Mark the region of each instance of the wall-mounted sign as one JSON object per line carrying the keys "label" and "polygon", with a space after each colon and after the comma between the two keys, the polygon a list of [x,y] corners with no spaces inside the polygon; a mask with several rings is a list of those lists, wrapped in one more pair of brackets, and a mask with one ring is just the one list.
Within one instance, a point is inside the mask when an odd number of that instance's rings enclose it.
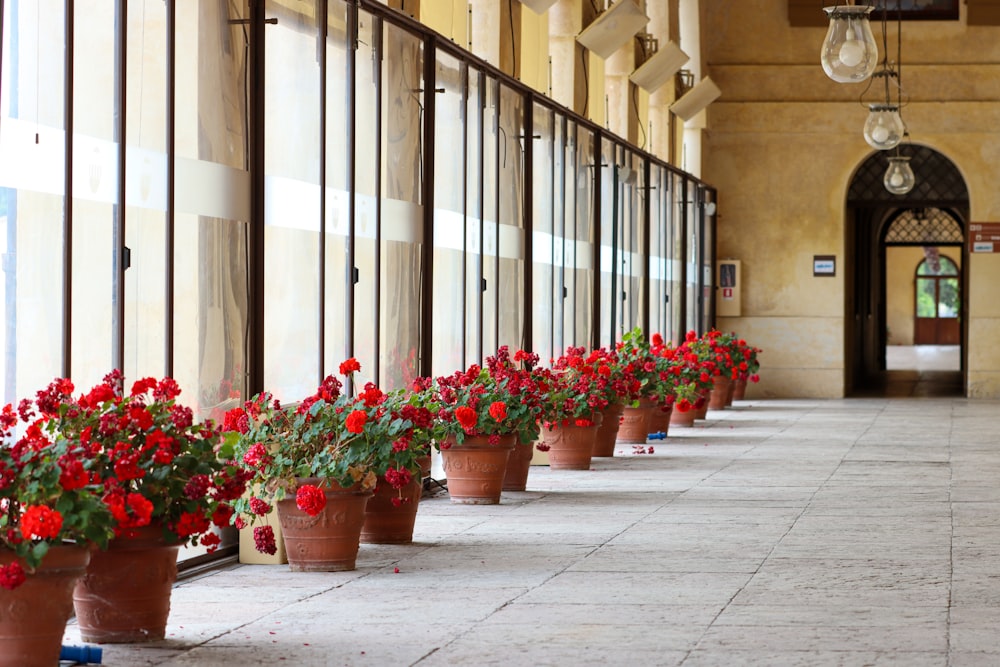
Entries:
{"label": "wall-mounted sign", "polygon": [[989,222],[985,223],[970,223],[968,235],[968,240],[971,252],[976,253],[993,253],[1000,252],[1000,223],[994,222]]}
{"label": "wall-mounted sign", "polygon": [[834,255],[815,255],[813,261],[813,276],[832,277],[836,275],[836,260]]}

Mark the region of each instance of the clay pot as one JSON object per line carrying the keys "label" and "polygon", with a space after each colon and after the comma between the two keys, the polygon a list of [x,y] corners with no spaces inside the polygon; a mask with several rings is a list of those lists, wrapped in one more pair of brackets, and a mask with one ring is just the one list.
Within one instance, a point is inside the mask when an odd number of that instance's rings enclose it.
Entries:
{"label": "clay pot", "polygon": [[518,443],[511,452],[508,458],[502,485],[502,490],[520,492],[526,490],[526,484],[530,469],[535,447],[534,441],[526,443]]}
{"label": "clay pot", "polygon": [[[73,587],[84,574],[92,552],[85,547],[55,545],[51,547],[34,573],[27,575],[25,582],[13,590],[0,590],[0,667],[51,667],[58,664],[63,636],[68,619],[73,613]],[[12,551],[0,549],[0,565],[5,566],[18,559]]]}
{"label": "clay pot", "polygon": [[650,433],[662,433],[665,437],[668,431],[673,410],[672,404],[664,406],[656,406],[652,411],[650,427]]}
{"label": "clay pot", "polygon": [[709,398],[708,405],[709,409],[717,410],[721,410],[725,408],[727,404],[727,400],[731,390],[732,381],[728,376],[722,375],[714,377],[714,385]]}
{"label": "clay pot", "polygon": [[746,378],[741,378],[734,382],[733,400],[745,400],[745,393],[748,382]]}
{"label": "clay pot", "polygon": [[[499,504],[508,459],[516,443],[516,434],[500,435],[498,444],[490,444],[488,436],[466,436],[462,444],[457,444],[451,439],[450,446],[442,446],[441,451],[449,495],[452,502],[460,504]],[[444,445],[450,444],[446,440]]]}
{"label": "clay pot", "polygon": [[312,478],[299,478],[299,484],[314,484],[325,492],[327,503],[323,510],[314,517],[297,508],[294,493],[277,503],[278,516],[284,538],[289,566],[292,571],[340,571],[355,570],[360,541],[360,536],[365,519],[365,507],[374,493],[370,490],[363,490],[359,484],[345,489],[335,481]]}
{"label": "clay pot", "polygon": [[589,470],[594,446],[594,439],[599,428],[596,424],[591,426],[579,426],[574,423],[562,425],[556,425],[551,428],[543,427],[542,432],[543,441],[549,448],[548,452],[550,470]]}
{"label": "clay pot", "polygon": [[607,405],[603,412],[603,420],[596,433],[592,457],[613,457],[624,408],[620,402]]}
{"label": "clay pot", "polygon": [[131,535],[117,537],[111,540],[106,551],[94,551],[85,575],[76,585],[73,596],[77,619],[83,641],[99,643],[131,643],[163,640],[170,608],[170,596],[177,574],[177,557],[179,545],[165,542],[160,523],[135,529]]}
{"label": "clay pot", "polygon": [[617,436],[617,442],[625,444],[645,444],[648,438],[654,403],[647,399],[641,399],[638,407],[624,406],[623,413]]}
{"label": "clay pot", "polygon": [[671,426],[685,428],[692,427],[696,418],[697,412],[693,408],[686,411],[680,411],[675,407],[671,413],[669,422]]}
{"label": "clay pot", "polygon": [[374,494],[368,501],[365,509],[364,520],[360,537],[360,543],[385,544],[403,544],[412,542],[416,516],[423,489],[422,478],[419,473],[414,475],[408,484],[399,489],[393,488],[383,477],[379,478]]}

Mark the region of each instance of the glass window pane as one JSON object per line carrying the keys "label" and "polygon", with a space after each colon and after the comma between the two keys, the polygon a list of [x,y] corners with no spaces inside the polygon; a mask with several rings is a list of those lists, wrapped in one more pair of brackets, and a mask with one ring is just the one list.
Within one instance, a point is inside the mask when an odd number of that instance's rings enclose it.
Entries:
{"label": "glass window pane", "polygon": [[63,317],[63,228],[65,201],[64,171],[64,5],[63,0],[40,0],[30,3],[4,3],[2,71],[0,75],[0,258],[0,300],[4,305],[0,343],[4,348],[0,361],[0,402],[15,403],[21,398],[30,397],[62,373]]}
{"label": "glass window pane", "polygon": [[594,260],[595,234],[596,226],[593,203],[595,180],[600,169],[596,167],[597,159],[594,154],[594,134],[583,128],[577,128],[576,155],[576,168],[572,183],[574,207],[575,241],[572,247],[572,264],[574,268],[571,291],[574,295],[575,307],[572,336],[566,345],[591,346],[595,319],[597,315],[592,307],[597,271]]}
{"label": "glass window pane", "polygon": [[517,91],[501,85],[500,114],[501,134],[500,191],[500,211],[497,255],[499,259],[498,298],[498,340],[495,347],[485,349],[486,354],[491,354],[501,345],[510,346],[513,350],[529,347],[530,341],[523,340],[524,302],[522,296],[525,290],[523,269],[525,240],[524,206],[524,99]]}
{"label": "glass window pane", "polygon": [[936,281],[932,278],[917,278],[916,282],[917,298],[916,308],[917,312],[917,317],[935,317],[937,312],[935,288]]}
{"label": "glass window pane", "polygon": [[481,360],[481,341],[482,333],[480,325],[483,309],[482,273],[483,269],[482,244],[482,232],[484,216],[484,191],[493,192],[492,181],[484,181],[484,125],[485,119],[484,104],[487,80],[482,72],[470,68],[467,73],[469,94],[465,105],[467,123],[465,135],[467,150],[466,171],[467,195],[465,207],[465,309],[465,357],[462,363],[447,368],[444,372],[450,372]]}
{"label": "glass window pane", "polygon": [[959,290],[958,278],[941,278],[938,282],[938,305],[937,316],[943,318],[956,318],[960,309]]}
{"label": "glass window pane", "polygon": [[142,65],[127,67],[126,96],[126,218],[125,245],[131,250],[131,266],[125,270],[125,320],[123,369],[126,377],[164,376],[166,368],[166,185],[167,91],[166,58],[167,51],[166,6],[161,0],[140,0],[129,7],[126,61]]}
{"label": "glass window pane", "polygon": [[243,78],[231,73],[243,71],[245,50],[230,45],[245,43],[244,26],[227,23],[230,17],[218,12],[218,6],[205,3],[177,3],[176,122],[177,156],[175,214],[174,376],[182,388],[185,401],[200,419],[220,416],[224,409],[245,396],[248,321],[247,224],[249,217],[249,175],[246,170],[245,91]]}
{"label": "glass window pane", "polygon": [[434,375],[444,375],[466,366],[463,354],[463,324],[468,310],[475,310],[475,300],[467,301],[469,294],[466,279],[479,283],[477,278],[465,274],[466,223],[473,224],[465,216],[464,190],[467,177],[464,146],[468,142],[463,120],[466,116],[462,82],[467,70],[452,56],[437,52],[436,86],[445,90],[436,96],[435,143],[446,148],[435,153],[435,183],[433,294],[434,325],[432,353]]}
{"label": "glass window pane", "polygon": [[[382,143],[384,151],[380,219],[380,257],[379,364],[378,386],[388,390],[411,385],[419,370],[421,264],[420,257],[423,234],[422,188],[423,184],[423,111],[417,91],[424,89],[422,41],[416,36],[389,24],[385,29],[384,52],[382,59],[383,104]],[[439,113],[448,114],[447,108]],[[450,115],[454,116],[455,104]]]}
{"label": "glass window pane", "polygon": [[533,133],[539,137],[533,141],[533,227],[532,270],[532,313],[533,339],[529,348],[543,359],[553,357],[555,283],[556,273],[554,269],[556,244],[553,233],[553,218],[555,209],[553,197],[545,195],[554,191],[554,136],[552,124],[552,113],[546,108],[536,104],[533,110]]}
{"label": "glass window pane", "polygon": [[279,15],[278,24],[268,28],[265,70],[265,252],[264,341],[265,347],[264,386],[284,401],[298,400],[313,392],[319,381],[319,282],[321,278],[318,246],[320,222],[320,71],[316,53],[318,7],[315,2],[299,3],[302,11],[287,12],[281,2],[267,2],[265,12],[270,16]]}
{"label": "glass window pane", "polygon": [[73,144],[73,174],[72,301],[71,376],[77,386],[88,388],[96,384],[113,368],[118,336],[117,290],[121,255],[118,250],[125,241],[118,237],[118,219],[121,213],[117,206],[119,188],[115,45],[116,41],[116,5],[102,0],[81,0],[75,4],[74,77],[73,90],[74,129]]}
{"label": "glass window pane", "polygon": [[347,190],[348,144],[344,139],[349,131],[346,102],[349,97],[347,74],[347,4],[341,0],[334,0],[328,3],[328,23],[326,45],[327,70],[326,115],[326,184],[324,278],[325,290],[322,316],[324,320],[324,343],[323,376],[337,373],[340,363],[347,358],[346,300],[349,283],[347,276],[347,246],[349,199]]}

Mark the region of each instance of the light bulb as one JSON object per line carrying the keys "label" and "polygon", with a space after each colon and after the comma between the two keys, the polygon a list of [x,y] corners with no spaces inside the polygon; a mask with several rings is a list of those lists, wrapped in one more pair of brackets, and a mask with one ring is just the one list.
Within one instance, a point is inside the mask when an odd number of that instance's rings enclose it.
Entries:
{"label": "light bulb", "polygon": [[844,5],[824,8],[830,20],[830,24],[821,53],[821,61],[825,72],[833,80],[839,82],[857,82],[868,78],[873,73],[878,61],[878,49],[870,27],[868,16],[874,7],[866,6]]}
{"label": "light bulb", "polygon": [[867,143],[874,148],[880,150],[888,150],[898,145],[902,139],[905,131],[905,126],[899,114],[899,109],[898,105],[882,104],[869,105],[870,112],[864,127],[864,136]]}
{"label": "light bulb", "polygon": [[900,195],[906,194],[912,190],[915,184],[915,176],[909,164],[910,157],[896,155],[888,158],[889,165],[883,179],[883,183],[887,191],[893,194]]}
{"label": "light bulb", "polygon": [[865,54],[865,49],[863,45],[851,35],[841,46],[838,55],[839,60],[846,66],[850,68],[856,67],[862,60]]}

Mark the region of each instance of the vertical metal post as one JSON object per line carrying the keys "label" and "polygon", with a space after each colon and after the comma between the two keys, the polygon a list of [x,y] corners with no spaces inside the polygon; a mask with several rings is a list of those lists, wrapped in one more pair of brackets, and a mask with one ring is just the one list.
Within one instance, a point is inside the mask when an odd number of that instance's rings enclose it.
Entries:
{"label": "vertical metal post", "polygon": [[[382,99],[383,74],[382,69],[385,59],[385,27],[381,18],[373,20],[373,42],[372,46],[375,56],[374,72],[375,94],[375,136],[374,140],[375,170],[374,178],[375,200],[375,221],[373,295],[374,308],[373,337],[373,376],[378,384],[381,380],[380,376],[381,304],[382,201],[382,141],[384,114]],[[401,67],[406,65],[399,63]]]}
{"label": "vertical metal post", "polygon": [[[461,125],[463,133],[462,142],[462,235],[462,267],[461,324],[460,328],[461,334],[461,361],[460,366],[464,368],[467,358],[468,312],[468,300],[469,278],[467,270],[468,262],[468,227],[469,221],[468,210],[469,180],[468,176],[469,120],[468,108],[469,104],[469,83],[470,69],[467,63],[463,61],[461,65],[462,104],[461,111]],[[431,275],[430,280],[434,281]]]}
{"label": "vertical metal post", "polygon": [[65,128],[64,151],[65,157],[64,180],[64,208],[62,262],[63,266],[62,285],[63,334],[62,341],[62,359],[61,376],[68,378],[72,376],[72,319],[73,225],[73,184],[72,173],[74,162],[73,148],[74,126],[73,105],[74,65],[74,15],[75,5],[74,0],[64,0],[65,36],[64,65],[65,70],[64,85],[64,110]]}
{"label": "vertical metal post", "polygon": [[329,20],[328,15],[328,0],[319,0],[317,35],[318,44],[317,51],[319,67],[319,187],[320,193],[319,203],[318,276],[318,339],[317,384],[320,384],[325,376],[326,300],[326,221],[327,157],[327,45]]}
{"label": "vertical metal post", "polygon": [[687,320],[688,265],[688,228],[689,230],[687,211],[688,181],[685,176],[681,182],[681,187],[677,194],[679,198],[680,230],[681,237],[680,242],[680,254],[681,264],[679,313],[681,321],[679,332],[682,341],[686,332],[691,329],[691,323]]}
{"label": "vertical metal post", "polygon": [[264,263],[265,215],[264,186],[265,144],[264,140],[265,88],[265,47],[264,0],[249,0],[250,18],[250,44],[248,69],[249,105],[250,211],[248,249],[249,260],[248,264],[249,300],[248,309],[249,345],[248,392],[252,395],[264,390],[264,367],[265,267]]}
{"label": "vertical metal post", "polygon": [[658,329],[650,320],[650,295],[651,283],[650,279],[651,235],[651,199],[653,191],[651,184],[652,167],[649,158],[643,158],[643,173],[642,190],[644,194],[642,216],[642,238],[640,254],[642,267],[640,291],[641,297],[639,317],[640,325],[647,335]]}
{"label": "vertical metal post", "polygon": [[175,285],[175,187],[176,151],[176,0],[167,0],[166,7],[167,50],[166,61],[166,131],[167,189],[165,231],[165,352],[165,375],[171,378],[174,373],[174,333],[175,311],[174,305]]}
{"label": "vertical metal post", "polygon": [[347,57],[347,148],[348,162],[346,176],[346,182],[348,197],[348,226],[345,247],[346,260],[344,282],[346,287],[344,320],[345,332],[345,352],[347,357],[354,357],[355,288],[354,284],[356,212],[357,129],[357,59],[359,8],[356,0],[347,4],[348,12],[347,28],[348,34]]}
{"label": "vertical metal post", "polygon": [[[477,213],[479,221],[478,247],[478,282],[476,290],[477,298],[477,317],[476,358],[478,363],[483,357],[484,300],[483,293],[485,254],[485,130],[486,86],[489,80],[480,70],[479,78],[478,167],[478,181],[479,199],[477,209]],[[468,364],[468,359],[464,359],[462,365]]]}
{"label": "vertical metal post", "polygon": [[433,275],[434,201],[436,92],[436,36],[431,32],[424,38],[423,61],[424,97],[423,140],[422,170],[424,174],[421,197],[423,208],[422,268],[424,279],[421,284],[423,307],[421,311],[420,352],[420,374],[428,377],[432,375],[433,361]]}
{"label": "vertical metal post", "polygon": [[592,228],[593,245],[592,250],[592,272],[591,320],[590,345],[592,349],[598,349],[600,345],[600,291],[601,269],[600,263],[601,245],[601,180],[603,155],[601,150],[602,136],[600,132],[593,132],[593,151],[594,163],[591,167],[592,171],[592,195],[593,199]]}
{"label": "vertical metal post", "polygon": [[524,142],[522,175],[524,183],[522,200],[524,244],[523,275],[524,282],[523,291],[523,307],[524,319],[522,333],[521,349],[529,350],[533,348],[533,234],[534,227],[533,202],[534,193],[533,182],[533,166],[534,145],[533,116],[534,104],[532,95],[527,93],[522,96],[523,112],[523,128]]}
{"label": "vertical metal post", "polygon": [[112,346],[112,366],[120,371],[124,370],[125,313],[125,272],[128,268],[126,262],[126,162],[127,62],[127,2],[123,0],[116,0],[115,89],[114,110],[118,118],[114,132],[118,148],[117,160],[118,168],[118,190],[116,203],[114,207],[113,252],[113,283],[115,306],[113,316],[114,328]]}

